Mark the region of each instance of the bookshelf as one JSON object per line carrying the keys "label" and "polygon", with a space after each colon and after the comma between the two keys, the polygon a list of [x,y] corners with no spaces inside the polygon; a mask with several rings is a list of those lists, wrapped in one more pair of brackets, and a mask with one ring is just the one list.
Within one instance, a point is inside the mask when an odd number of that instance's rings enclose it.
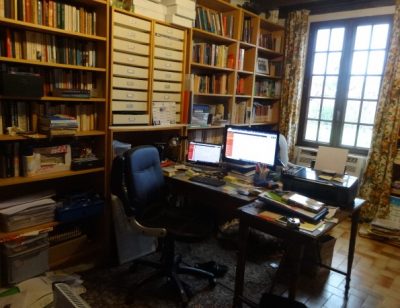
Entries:
{"label": "bookshelf", "polygon": [[222,133],[222,129],[225,124],[246,125],[263,125],[268,124],[276,127],[279,121],[279,107],[283,61],[284,27],[267,21],[259,16],[221,0],[212,1],[200,0],[196,2],[196,21],[195,26],[189,33],[190,47],[188,51],[188,65],[187,69],[191,77],[191,100],[188,136],[197,140],[219,140],[214,135]]}
{"label": "bookshelf", "polygon": [[[106,188],[105,173],[107,131],[108,107],[108,64],[109,18],[108,0],[54,1],[3,0],[4,6],[0,6],[0,73],[7,74],[35,76],[43,82],[43,96],[30,96],[23,91],[0,96],[0,195],[2,200],[41,190],[52,189],[57,195],[76,191],[93,190],[105,197]],[[46,147],[59,147],[66,145],[71,147],[72,158],[80,157],[84,148],[105,162],[96,167],[75,171],[68,168],[62,171],[49,171],[26,176],[26,162],[34,149]],[[59,136],[50,135],[44,131],[41,120],[55,114],[65,114],[73,118],[77,126],[73,133]],[[93,223],[94,237],[100,241],[102,232],[100,217]],[[51,227],[57,228],[58,222],[30,227],[29,231],[38,231]],[[6,239],[24,233],[24,230],[11,233],[1,233],[1,238]],[[79,255],[85,255],[86,251],[81,251]],[[57,248],[50,251],[57,254]],[[55,265],[63,264],[55,260]]]}

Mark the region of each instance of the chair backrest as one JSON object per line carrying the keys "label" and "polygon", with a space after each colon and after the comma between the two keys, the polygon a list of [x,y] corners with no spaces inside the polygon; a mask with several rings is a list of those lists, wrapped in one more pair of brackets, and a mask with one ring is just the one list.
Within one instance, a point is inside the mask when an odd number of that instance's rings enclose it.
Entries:
{"label": "chair backrest", "polygon": [[163,196],[164,178],[160,163],[158,150],[153,146],[149,146],[145,145],[136,147],[125,152],[122,156],[118,156],[114,159],[111,172],[111,180],[110,185],[112,193],[120,198],[123,204],[125,212],[129,216],[133,216],[140,217],[147,204],[158,202]]}

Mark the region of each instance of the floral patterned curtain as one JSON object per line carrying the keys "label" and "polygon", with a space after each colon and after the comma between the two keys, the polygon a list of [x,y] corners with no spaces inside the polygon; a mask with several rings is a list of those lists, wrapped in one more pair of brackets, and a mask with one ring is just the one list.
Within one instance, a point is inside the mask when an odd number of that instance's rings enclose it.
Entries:
{"label": "floral patterned curtain", "polygon": [[289,158],[291,161],[294,157],[294,148],[296,140],[299,119],[302,91],[306,58],[308,31],[308,26],[309,11],[305,10],[290,12],[286,21],[285,46],[285,53],[284,76],[282,83],[281,103],[280,108],[281,112],[279,129],[282,134],[287,137]]}
{"label": "floral patterned curtain", "polygon": [[389,211],[389,201],[392,178],[393,163],[397,152],[397,146],[400,124],[400,17],[400,0],[396,0],[396,6],[390,48],[387,61],[386,68],[381,87],[371,146],[369,157],[366,169],[360,189],[360,196],[367,200],[367,204],[362,210],[362,218],[366,221],[372,220],[375,216],[382,217],[386,216]]}

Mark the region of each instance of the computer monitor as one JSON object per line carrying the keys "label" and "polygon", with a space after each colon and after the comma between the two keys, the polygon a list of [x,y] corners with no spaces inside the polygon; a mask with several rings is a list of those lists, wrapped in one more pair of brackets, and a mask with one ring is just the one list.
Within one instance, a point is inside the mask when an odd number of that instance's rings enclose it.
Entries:
{"label": "computer monitor", "polygon": [[223,161],[226,162],[236,164],[252,164],[261,163],[273,168],[276,162],[279,140],[279,134],[277,131],[269,130],[264,128],[233,126],[226,126],[224,136]]}
{"label": "computer monitor", "polygon": [[222,145],[205,143],[200,142],[190,141],[188,149],[187,160],[190,163],[201,164],[203,165],[216,166],[220,164],[221,156]]}

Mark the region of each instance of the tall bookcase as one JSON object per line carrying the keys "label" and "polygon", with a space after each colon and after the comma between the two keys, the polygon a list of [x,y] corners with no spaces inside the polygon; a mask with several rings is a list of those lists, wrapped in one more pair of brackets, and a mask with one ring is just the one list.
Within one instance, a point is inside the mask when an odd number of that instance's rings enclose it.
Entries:
{"label": "tall bookcase", "polygon": [[[271,23],[257,15],[220,0],[213,1],[200,0],[196,1],[196,25],[190,32],[191,45],[188,51],[188,71],[191,75],[191,100],[189,134],[189,138],[211,142],[220,142],[222,130],[223,124],[248,125],[266,125],[277,126],[279,119],[280,81],[282,77],[284,28],[279,25]],[[197,130],[204,130],[200,134]]]}
{"label": "tall bookcase", "polygon": [[[108,161],[106,144],[108,109],[108,45],[109,17],[108,2],[104,0],[55,1],[49,0],[4,0],[5,7],[0,9],[1,42],[0,57],[0,65],[2,73],[24,73],[40,75],[44,83],[44,95],[40,97],[32,97],[21,95],[0,96],[1,117],[0,142],[2,165],[2,176],[0,180],[0,199],[4,199],[51,188],[58,194],[64,194],[76,191],[91,190],[104,196],[106,188],[105,173],[105,162],[96,167],[74,171],[67,167],[64,171],[44,172],[27,176],[23,174],[22,162],[33,148],[66,145],[72,149],[72,157],[79,157],[82,151],[88,151],[93,153],[104,162]],[[78,251],[65,253],[67,245],[50,247],[50,266],[54,267],[63,263],[100,250],[102,223],[98,217],[84,232],[85,236]],[[41,133],[41,118],[58,113],[67,114],[77,119],[78,126],[77,133],[73,136],[51,136]],[[60,227],[59,223],[54,222],[13,232],[0,232],[0,242],[31,231],[47,230]],[[81,94],[71,98],[72,89]],[[14,133],[9,132],[10,125]]]}

